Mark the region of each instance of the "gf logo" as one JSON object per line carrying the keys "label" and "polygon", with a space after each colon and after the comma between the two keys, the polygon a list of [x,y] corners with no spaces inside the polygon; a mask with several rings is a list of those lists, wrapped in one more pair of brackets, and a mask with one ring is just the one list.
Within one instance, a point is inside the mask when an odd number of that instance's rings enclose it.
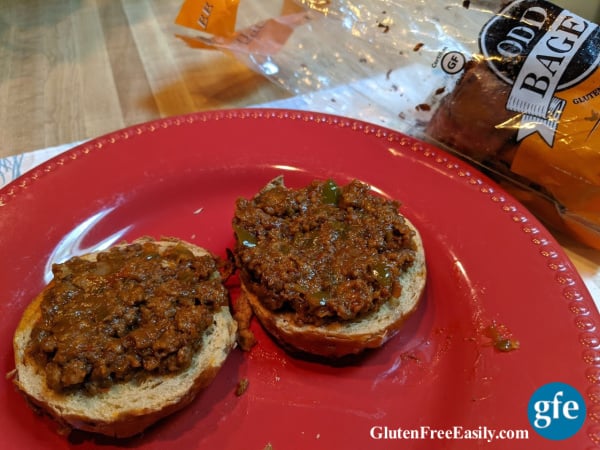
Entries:
{"label": "gf logo", "polygon": [[568,384],[556,382],[544,385],[534,392],[528,404],[528,418],[534,430],[543,437],[552,440],[563,440],[569,438],[579,431],[585,421],[586,413],[586,406],[583,398],[577,390]]}
{"label": "gf logo", "polygon": [[466,59],[464,55],[457,51],[452,51],[445,54],[442,58],[440,63],[443,70],[447,73],[452,75],[457,73],[461,71],[464,67],[466,63]]}

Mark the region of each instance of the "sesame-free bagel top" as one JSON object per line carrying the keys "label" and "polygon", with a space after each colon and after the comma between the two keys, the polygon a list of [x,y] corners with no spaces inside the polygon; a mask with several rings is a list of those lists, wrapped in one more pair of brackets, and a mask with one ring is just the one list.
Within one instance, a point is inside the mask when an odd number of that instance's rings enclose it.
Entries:
{"label": "sesame-free bagel top", "polygon": [[27,350],[32,359],[43,368],[48,388],[60,391],[84,388],[89,394],[107,388],[113,383],[149,375],[175,373],[187,369],[194,355],[200,348],[205,330],[213,324],[213,313],[228,304],[228,293],[216,275],[218,268],[216,260],[209,253],[198,257],[182,244],[175,243],[160,252],[157,243],[150,241],[139,241],[128,245],[115,247],[97,254],[94,260],[77,257],[53,266],[54,279],[45,291],[41,306],[42,315],[33,328]]}
{"label": "sesame-free bagel top", "polygon": [[332,180],[314,182],[302,189],[288,189],[278,177],[252,199],[241,199],[237,201],[233,225],[236,236],[235,258],[244,286],[259,298],[264,307],[272,311],[294,311],[296,323],[313,324],[325,324],[337,321],[350,321],[377,310],[389,299],[399,297],[401,293],[400,275],[411,265],[415,257],[414,233],[398,210],[399,203],[373,194],[368,185],[356,180],[344,186],[337,186]]}

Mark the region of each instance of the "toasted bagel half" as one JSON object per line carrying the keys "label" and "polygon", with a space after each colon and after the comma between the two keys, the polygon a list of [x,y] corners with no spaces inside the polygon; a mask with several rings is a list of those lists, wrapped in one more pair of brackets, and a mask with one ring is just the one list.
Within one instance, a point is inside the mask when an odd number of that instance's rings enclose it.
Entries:
{"label": "toasted bagel half", "polygon": [[282,177],[272,181],[251,200],[239,199],[233,224],[236,237],[235,258],[241,281],[241,301],[248,302],[260,323],[285,349],[326,358],[337,358],[360,353],[367,349],[380,347],[398,332],[409,315],[415,311],[424,291],[427,277],[425,253],[421,236],[415,226],[399,212],[397,202],[376,197],[365,184],[355,181],[341,188],[332,182],[315,181],[305,189],[294,190],[284,187]]}
{"label": "toasted bagel half", "polygon": [[[75,429],[121,438],[136,435],[159,420],[188,405],[198,393],[212,382],[236,342],[237,325],[230,313],[228,303],[216,306],[209,325],[201,335],[201,343],[187,367],[174,372],[153,374],[151,371],[143,377],[134,377],[130,380],[115,382],[104,388],[97,389],[92,394],[81,387],[62,390],[53,389],[49,385],[46,371],[31,353],[29,346],[34,328],[42,316],[44,298],[53,288],[53,281],[26,307],[14,336],[15,369],[13,373],[13,383],[35,409],[42,411],[57,421],[64,431]],[[117,247],[151,242],[162,256],[164,252],[176,246],[190,252],[196,257],[211,255],[204,249],[183,241],[169,238],[158,240],[143,238],[128,244],[121,244]],[[80,257],[89,261],[96,261],[99,253],[90,253]],[[213,276],[223,282],[217,270]],[[142,303],[148,299],[137,299]]]}

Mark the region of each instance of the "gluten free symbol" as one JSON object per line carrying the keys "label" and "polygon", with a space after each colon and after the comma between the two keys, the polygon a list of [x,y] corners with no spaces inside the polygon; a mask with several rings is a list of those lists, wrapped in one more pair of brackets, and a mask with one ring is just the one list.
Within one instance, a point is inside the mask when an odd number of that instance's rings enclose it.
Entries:
{"label": "gluten free symbol", "polygon": [[463,70],[466,63],[466,59],[464,55],[457,51],[452,51],[445,54],[444,55],[441,60],[441,67],[446,73],[451,74],[455,74]]}

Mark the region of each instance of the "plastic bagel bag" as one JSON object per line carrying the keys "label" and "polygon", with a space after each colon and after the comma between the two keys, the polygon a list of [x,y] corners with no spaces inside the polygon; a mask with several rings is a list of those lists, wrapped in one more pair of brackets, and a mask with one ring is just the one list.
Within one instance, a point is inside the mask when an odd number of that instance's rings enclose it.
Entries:
{"label": "plastic bagel bag", "polygon": [[397,0],[285,0],[276,8],[259,8],[249,0],[189,1],[185,1],[175,23],[196,31],[179,35],[189,46],[232,53],[246,65],[297,97],[298,107],[368,120],[425,140],[462,157],[496,180],[549,226],[567,233],[584,243],[600,250],[600,28],[594,23],[546,0],[491,1]]}

